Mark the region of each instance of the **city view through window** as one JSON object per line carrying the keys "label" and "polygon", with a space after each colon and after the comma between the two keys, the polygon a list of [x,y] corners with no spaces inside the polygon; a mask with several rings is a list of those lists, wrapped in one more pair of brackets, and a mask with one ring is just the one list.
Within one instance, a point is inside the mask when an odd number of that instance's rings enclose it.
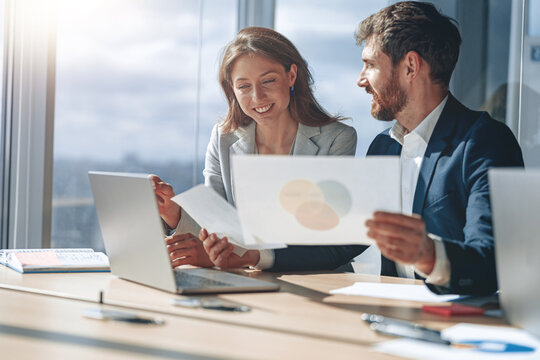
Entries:
{"label": "city view through window", "polygon": [[[193,186],[194,163],[198,165],[196,182],[202,182],[201,174],[206,145],[212,126],[226,113],[226,104],[217,80],[217,68],[221,48],[232,39],[236,31],[236,0],[220,1],[204,1],[201,9],[198,2],[173,0],[150,2],[120,0],[112,2],[103,0],[83,3],[59,0],[58,20],[54,154],[53,205],[51,242],[53,247],[90,247],[104,249],[87,174],[88,170],[154,173],[173,185],[177,193]],[[201,35],[201,49],[199,61],[199,39]],[[196,136],[196,122],[199,130]]]}

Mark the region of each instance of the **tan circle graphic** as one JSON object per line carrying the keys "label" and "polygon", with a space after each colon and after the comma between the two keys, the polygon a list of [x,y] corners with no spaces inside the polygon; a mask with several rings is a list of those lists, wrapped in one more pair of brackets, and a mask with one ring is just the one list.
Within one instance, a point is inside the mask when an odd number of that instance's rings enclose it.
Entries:
{"label": "tan circle graphic", "polygon": [[298,222],[304,226],[311,229],[320,231],[332,229],[339,224],[339,219],[335,211],[329,206],[323,202],[309,201],[300,205],[295,215]]}
{"label": "tan circle graphic", "polygon": [[283,208],[290,213],[295,214],[299,206],[308,201],[315,201],[324,202],[324,196],[321,190],[314,184],[307,180],[299,179],[288,182],[283,188],[280,193],[280,201]]}
{"label": "tan circle graphic", "polygon": [[315,184],[309,180],[301,179],[296,179],[285,184],[280,192],[280,203],[285,210],[295,216],[296,220],[303,226],[313,230],[323,231],[332,229],[338,225],[341,217],[345,216],[350,210],[352,206],[352,202],[350,194],[346,187],[342,184],[333,180],[325,180]]}

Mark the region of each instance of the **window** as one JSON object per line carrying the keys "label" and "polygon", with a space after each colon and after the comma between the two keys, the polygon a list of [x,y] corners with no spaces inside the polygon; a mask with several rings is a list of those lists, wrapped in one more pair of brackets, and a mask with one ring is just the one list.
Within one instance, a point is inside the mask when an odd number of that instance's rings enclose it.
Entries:
{"label": "window", "polygon": [[524,34],[522,59],[523,73],[521,87],[521,91],[519,139],[521,145],[526,166],[540,167],[540,0],[528,0],[528,12],[524,18],[527,30]]}
{"label": "window", "polygon": [[346,122],[356,128],[358,136],[357,156],[364,156],[370,143],[377,134],[389,125],[375,120],[370,116],[371,102],[371,96],[356,85],[359,76],[363,66],[361,55],[362,49],[356,45],[354,33],[361,20],[388,5],[388,0],[379,0],[370,2],[350,0],[333,1],[330,7],[326,0],[318,0],[310,1],[308,7],[306,2],[301,0],[282,0],[276,2],[276,30],[288,37],[297,47],[301,54],[308,63],[314,79],[315,96],[324,108],[332,114],[339,114],[352,119]]}
{"label": "window", "polygon": [[528,29],[527,31],[527,35],[532,36],[536,36],[536,37],[540,36],[540,17],[539,19],[540,11],[540,0],[528,0],[527,5],[528,3],[527,25]]}
{"label": "window", "polygon": [[[180,192],[194,185],[202,177],[193,175],[200,172],[211,127],[218,120],[218,114],[225,115],[226,105],[217,80],[218,57],[220,50],[234,35],[236,28],[236,1],[169,1],[143,2],[131,0],[79,2],[60,0],[58,13],[53,198],[51,243],[53,247],[91,247],[102,250],[103,245],[87,175],[88,170],[143,172],[158,174]],[[199,59],[199,39],[202,46]]]}

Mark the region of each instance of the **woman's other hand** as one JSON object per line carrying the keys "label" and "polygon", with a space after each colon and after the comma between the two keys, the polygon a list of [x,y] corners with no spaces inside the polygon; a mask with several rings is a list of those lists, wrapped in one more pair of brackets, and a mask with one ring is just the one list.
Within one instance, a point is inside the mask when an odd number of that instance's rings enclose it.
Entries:
{"label": "woman's other hand", "polygon": [[221,268],[236,268],[248,266],[255,266],[259,262],[260,254],[258,250],[247,250],[241,257],[233,253],[234,245],[228,242],[227,237],[219,238],[215,233],[209,234],[205,229],[201,229],[199,235],[199,239],[203,245],[209,258],[213,264]]}
{"label": "woman's other hand", "polygon": [[156,197],[159,211],[160,215],[170,228],[175,229],[178,225],[180,218],[181,214],[181,210],[180,206],[170,199],[175,196],[175,192],[170,184],[166,183],[156,175],[151,175],[151,179]]}
{"label": "woman's other hand", "polygon": [[182,265],[190,265],[202,267],[210,267],[214,266],[203,246],[202,242],[197,237],[189,233],[184,234],[177,234],[170,236],[165,239],[167,246],[167,248],[172,266],[175,267]]}

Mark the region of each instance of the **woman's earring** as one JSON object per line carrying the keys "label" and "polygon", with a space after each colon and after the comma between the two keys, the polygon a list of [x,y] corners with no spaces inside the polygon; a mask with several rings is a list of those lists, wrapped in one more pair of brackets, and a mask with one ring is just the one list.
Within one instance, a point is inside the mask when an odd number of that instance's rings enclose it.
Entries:
{"label": "woman's earring", "polygon": [[294,85],[293,85],[290,90],[292,92],[294,92]]}

